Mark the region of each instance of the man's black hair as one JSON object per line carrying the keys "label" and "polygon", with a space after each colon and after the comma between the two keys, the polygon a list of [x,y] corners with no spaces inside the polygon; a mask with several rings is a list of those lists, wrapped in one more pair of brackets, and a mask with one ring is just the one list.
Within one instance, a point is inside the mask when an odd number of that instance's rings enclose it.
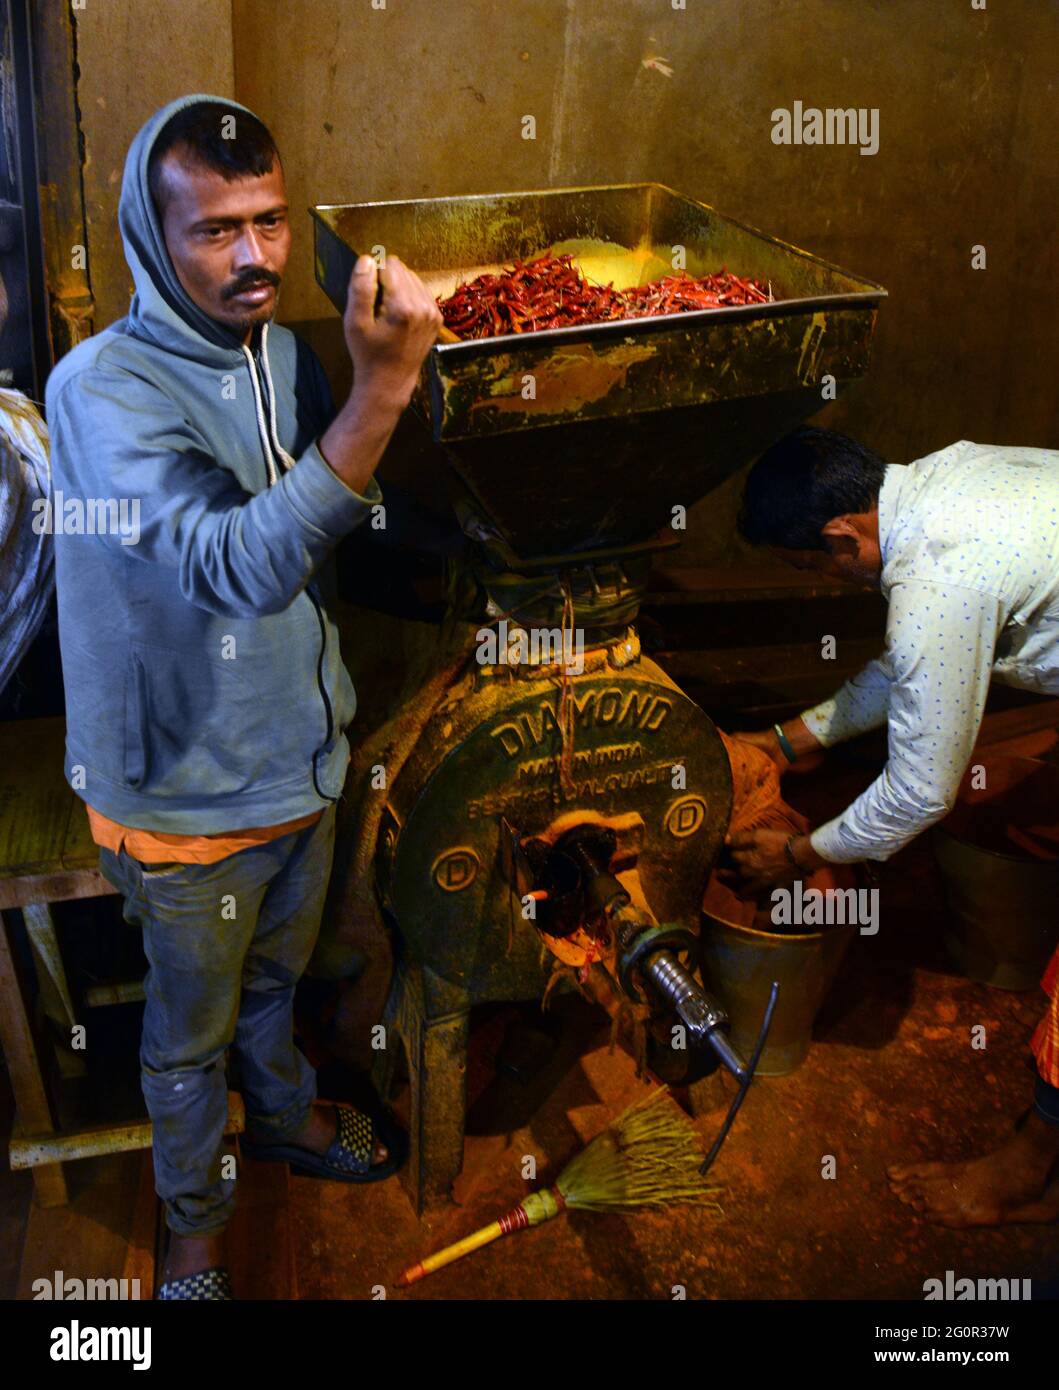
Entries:
{"label": "man's black hair", "polygon": [[190,160],[200,164],[230,181],[243,177],[262,176],[270,172],[279,158],[278,150],[269,131],[257,117],[219,102],[203,102],[180,109],[165,123],[153,143],[148,164],[148,187],[159,217],[163,216],[165,207],[164,183],[161,166],[166,154],[177,147]]}
{"label": "man's black hair", "polygon": [[821,533],[824,526],[836,517],[869,511],[876,505],[887,462],[860,443],[832,430],[803,427],[780,440],[762,455],[748,475],[739,522],[740,533],[752,543],[798,550],[828,550]]}

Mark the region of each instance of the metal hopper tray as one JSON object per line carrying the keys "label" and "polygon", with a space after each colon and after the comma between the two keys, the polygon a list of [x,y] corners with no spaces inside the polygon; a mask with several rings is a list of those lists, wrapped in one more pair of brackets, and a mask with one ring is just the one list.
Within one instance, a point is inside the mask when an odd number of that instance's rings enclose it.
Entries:
{"label": "metal hopper tray", "polygon": [[656,183],[314,207],[316,279],[341,312],[355,255],[381,247],[400,256],[440,296],[448,295],[459,282],[543,252],[572,252],[589,278],[623,288],[672,273],[674,248],[682,247],[689,275],[726,269],[771,283],[776,302],[595,324],[435,346],[426,361],[415,406],[473,497],[521,555],[633,541],[647,536],[669,521],[673,504],[690,506],[784,432],[823,407],[822,378],[833,376],[837,391],[866,372],[877,309],[885,290]]}

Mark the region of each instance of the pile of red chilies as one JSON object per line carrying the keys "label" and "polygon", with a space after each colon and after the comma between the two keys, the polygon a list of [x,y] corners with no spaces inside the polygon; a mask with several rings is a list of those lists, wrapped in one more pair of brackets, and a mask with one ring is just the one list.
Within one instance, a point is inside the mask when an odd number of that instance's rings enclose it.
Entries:
{"label": "pile of red chilies", "polygon": [[623,291],[591,283],[573,263],[572,254],[555,257],[542,256],[527,262],[519,261],[499,274],[486,273],[457,288],[451,296],[438,302],[446,326],[461,338],[476,339],[634,317],[650,316],[772,301],[771,288],[758,281],[729,274],[725,269],[708,276],[694,277],[681,273]]}

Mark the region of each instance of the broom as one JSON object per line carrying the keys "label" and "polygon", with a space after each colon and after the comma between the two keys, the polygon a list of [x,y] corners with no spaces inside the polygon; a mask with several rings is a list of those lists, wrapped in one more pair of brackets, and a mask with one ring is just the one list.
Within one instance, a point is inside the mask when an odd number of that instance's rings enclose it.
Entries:
{"label": "broom", "polygon": [[405,1270],[396,1281],[399,1288],[410,1284],[505,1235],[549,1221],[566,1208],[598,1212],[632,1210],[642,1206],[664,1206],[677,1203],[707,1202],[722,1190],[704,1183],[699,1173],[701,1159],[694,1131],[681,1114],[665,1103],[669,1090],[663,1086],[628,1108],[564,1168],[554,1186],[530,1194],[505,1216]]}

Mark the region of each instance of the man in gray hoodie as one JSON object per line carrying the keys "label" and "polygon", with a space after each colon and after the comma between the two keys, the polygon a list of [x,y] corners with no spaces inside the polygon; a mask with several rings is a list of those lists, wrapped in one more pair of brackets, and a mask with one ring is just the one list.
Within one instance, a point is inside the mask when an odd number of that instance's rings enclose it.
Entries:
{"label": "man in gray hoodie", "polygon": [[348,1107],[316,1104],[314,1073],[292,1042],[293,992],[315,942],[331,865],[335,806],[346,776],[355,696],[316,577],[337,542],[382,508],[383,495],[373,475],[442,321],[429,291],[394,255],[382,270],[362,255],[351,278],[343,328],[355,371],[351,395],[336,415],[321,365],[306,345],[272,322],[292,237],[282,167],[270,133],[245,107],[199,94],[162,107],[139,131],[128,152],[119,208],[120,229],[136,289],[126,317],[66,355],[47,382],[47,413],[52,436],[57,589],[67,712],[66,778],[86,803],[105,875],[124,893],[126,920],[142,926],[149,965],[141,1054],[143,1088],[154,1129],[154,1164],[171,1234],[161,1298],[230,1298],[221,1237],[234,1205],[234,1155],[224,1153],[227,1050],[236,1055],[248,1117],[243,1150],[324,1177],[364,1182],[385,1176],[399,1164],[402,1137],[383,1114],[373,1121]]}

